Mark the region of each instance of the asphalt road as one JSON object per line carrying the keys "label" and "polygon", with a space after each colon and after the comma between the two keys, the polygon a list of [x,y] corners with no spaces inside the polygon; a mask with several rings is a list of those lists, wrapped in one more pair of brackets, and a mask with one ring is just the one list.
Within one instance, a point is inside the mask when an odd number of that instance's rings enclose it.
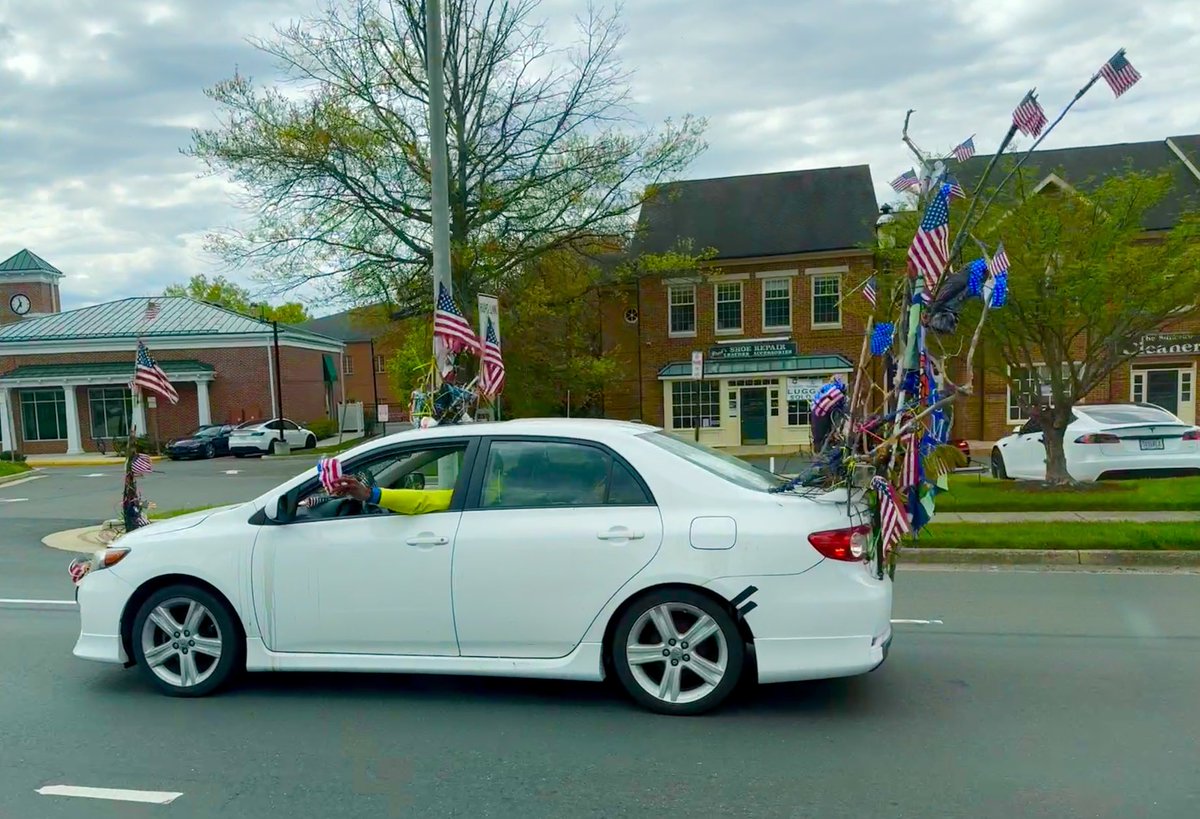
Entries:
{"label": "asphalt road", "polygon": [[[849,680],[763,687],[740,694],[727,708],[709,717],[681,719],[649,716],[603,685],[372,675],[253,675],[224,695],[203,700],[172,700],[152,693],[134,672],[76,661],[69,655],[78,622],[72,613],[0,609],[0,723],[3,727],[0,804],[2,817],[408,817],[634,817],[663,815],[785,817],[1183,817],[1200,815],[1200,711],[1195,705],[1200,669],[1200,575],[907,571],[898,576],[896,618],[943,622],[899,625],[890,660],[874,674]],[[182,792],[169,806],[147,806],[36,794],[47,784]]]}

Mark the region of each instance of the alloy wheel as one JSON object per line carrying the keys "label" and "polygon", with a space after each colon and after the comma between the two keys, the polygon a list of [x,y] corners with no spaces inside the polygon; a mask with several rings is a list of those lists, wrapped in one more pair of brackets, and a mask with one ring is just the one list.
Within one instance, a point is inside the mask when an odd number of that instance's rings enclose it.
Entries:
{"label": "alloy wheel", "polygon": [[156,677],[169,685],[180,688],[189,688],[205,682],[217,669],[223,650],[221,629],[214,614],[202,603],[183,597],[175,597],[162,602],[154,608],[146,619],[140,636],[142,653],[148,667]]}
{"label": "alloy wheel", "polygon": [[625,649],[626,659],[634,680],[649,695],[665,703],[680,704],[695,702],[709,695],[720,685],[728,670],[729,648],[725,635],[716,620],[696,606],[680,602],[659,603],[647,610],[637,619],[630,630]]}

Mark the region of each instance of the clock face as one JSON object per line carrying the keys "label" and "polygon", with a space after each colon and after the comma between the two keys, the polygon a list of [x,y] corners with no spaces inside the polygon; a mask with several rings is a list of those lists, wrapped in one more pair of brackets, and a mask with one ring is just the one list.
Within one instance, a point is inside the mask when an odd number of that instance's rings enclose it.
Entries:
{"label": "clock face", "polygon": [[29,297],[24,294],[18,293],[13,296],[10,300],[10,308],[12,312],[18,315],[24,315],[29,312],[31,305]]}

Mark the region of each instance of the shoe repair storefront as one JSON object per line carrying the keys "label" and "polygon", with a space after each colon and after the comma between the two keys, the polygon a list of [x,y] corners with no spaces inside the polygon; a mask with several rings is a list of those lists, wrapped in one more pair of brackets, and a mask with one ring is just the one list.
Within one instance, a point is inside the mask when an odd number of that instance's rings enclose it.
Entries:
{"label": "shoe repair storefront", "polygon": [[1197,363],[1200,358],[1200,333],[1159,333],[1145,335],[1139,340],[1137,356],[1130,366],[1130,401],[1154,404],[1176,415],[1185,422],[1191,424],[1197,423],[1196,402],[1196,387]]}
{"label": "shoe repair storefront", "polygon": [[711,446],[740,449],[749,452],[793,451],[811,442],[811,403],[816,391],[836,374],[848,379],[853,367],[849,360],[838,354],[800,355],[795,341],[774,339],[720,344],[705,351],[694,352],[691,361],[669,363],[659,370],[658,378],[663,384],[664,417],[667,430]]}

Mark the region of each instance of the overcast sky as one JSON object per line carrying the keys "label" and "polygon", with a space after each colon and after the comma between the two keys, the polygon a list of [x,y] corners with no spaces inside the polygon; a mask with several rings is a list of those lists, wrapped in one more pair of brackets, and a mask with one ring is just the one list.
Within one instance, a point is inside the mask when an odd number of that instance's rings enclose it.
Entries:
{"label": "overcast sky", "polygon": [[[1145,80],[1118,102],[1100,82],[1044,143],[1048,147],[1155,139],[1200,131],[1196,105],[1200,95],[1200,5],[1194,0],[921,0],[628,0],[625,60],[634,71],[638,113],[649,122],[690,112],[710,119],[709,148],[686,175],[692,178],[870,163],[880,202],[889,199],[888,180],[912,164],[899,138],[905,109],[917,108],[911,133],[924,148],[946,151],[974,132],[981,152],[995,148],[1023,91],[1036,84],[1051,119],[1098,66],[1123,44]],[[197,178],[197,165],[178,152],[189,140],[189,128],[215,121],[202,90],[238,68],[268,82],[273,68],[245,39],[317,8],[315,0],[0,0],[0,259],[26,246],[67,273],[62,292],[65,307],[153,292],[198,272],[224,272],[201,248],[205,233],[239,219],[222,180]],[[586,0],[545,0],[542,10],[553,36],[567,37]]]}

